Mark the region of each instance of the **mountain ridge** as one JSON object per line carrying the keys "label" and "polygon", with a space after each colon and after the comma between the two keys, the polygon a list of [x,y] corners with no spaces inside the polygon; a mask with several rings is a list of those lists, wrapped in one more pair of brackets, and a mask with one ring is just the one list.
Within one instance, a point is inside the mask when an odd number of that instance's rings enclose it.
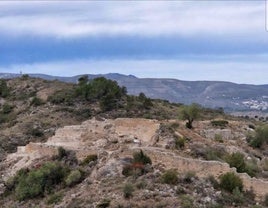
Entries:
{"label": "mountain ridge", "polygon": [[[125,86],[129,94],[137,95],[142,92],[148,97],[156,99],[163,99],[172,102],[189,104],[192,103],[198,103],[206,107],[215,108],[223,108],[226,112],[241,111],[250,111],[254,110],[268,112],[268,84],[261,85],[247,84],[239,84],[226,81],[187,81],[170,78],[141,78],[131,75],[125,75],[117,73],[109,73],[107,74],[85,74],[91,79],[102,76],[117,81],[120,86]],[[48,80],[53,80],[57,79],[61,81],[74,83],[83,75],[79,75],[67,77],[59,76],[54,76],[43,74],[30,74],[28,76],[42,78]],[[0,78],[11,78],[21,76],[21,74],[4,73],[0,73]]]}

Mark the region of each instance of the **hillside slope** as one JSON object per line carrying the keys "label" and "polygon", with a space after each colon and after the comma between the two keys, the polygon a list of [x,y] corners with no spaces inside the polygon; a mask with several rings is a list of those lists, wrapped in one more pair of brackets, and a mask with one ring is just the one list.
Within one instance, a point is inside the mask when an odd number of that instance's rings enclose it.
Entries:
{"label": "hillside slope", "polygon": [[[201,132],[207,128],[212,129],[207,121],[197,123],[194,131],[185,129],[181,122],[176,121],[176,128],[173,121],[160,122],[156,120],[120,118],[116,119],[93,119],[84,122],[80,125],[66,126],[57,130],[55,135],[51,137],[44,143],[30,143],[24,147],[19,147],[17,152],[9,155],[3,162],[1,172],[4,182],[22,168],[39,169],[41,164],[50,160],[55,161],[59,147],[69,151],[75,152],[79,163],[72,164],[71,168],[76,168],[86,174],[84,179],[77,184],[70,187],[55,187],[61,195],[59,200],[50,204],[49,199],[57,193],[45,194],[45,197],[38,197],[32,200],[24,200],[20,202],[12,200],[12,194],[0,199],[0,203],[7,207],[17,206],[26,207],[37,205],[41,207],[97,207],[105,201],[109,203],[109,207],[142,207],[146,206],[183,207],[187,204],[191,207],[217,207],[221,205],[225,207],[239,206],[251,208],[255,200],[262,202],[268,193],[268,183],[267,178],[252,178],[244,173],[237,173],[235,168],[231,168],[225,161],[212,161],[192,157],[198,151],[194,148],[201,143],[208,148],[223,147],[226,152],[238,151],[243,153],[247,157],[254,157],[249,148],[246,153],[245,144],[242,138],[231,138],[231,134],[221,142],[214,141],[205,136],[201,136]],[[244,191],[252,192],[256,195],[244,196],[239,200],[218,187],[213,187],[212,178],[219,180],[220,175],[233,172],[243,179]],[[152,165],[145,166],[145,173],[140,174],[138,168],[130,175],[125,175],[123,170],[131,166],[131,160],[132,154],[141,150],[152,159]],[[180,180],[172,184],[161,181],[164,174],[171,169],[176,170]],[[247,131],[236,129],[238,125],[245,127],[246,123],[231,122],[226,129],[242,136]],[[188,138],[183,148],[175,148],[176,134]],[[124,197],[124,187],[127,183],[133,190],[130,197]],[[90,155],[96,155],[97,161],[84,163],[85,159]],[[61,159],[63,163],[69,163],[68,158]],[[172,125],[173,131],[165,128]],[[240,143],[240,147],[233,144]]]}
{"label": "hillside slope", "polygon": [[[268,127],[264,125],[265,121],[260,122],[247,118],[237,118],[226,115],[221,111],[198,107],[199,117],[194,118],[193,129],[186,128],[185,121],[179,119],[187,107],[161,100],[153,100],[142,94],[138,96],[127,95],[124,88],[119,87],[116,82],[102,78],[97,78],[88,83],[85,77],[77,84],[33,78],[25,76],[1,81],[0,100],[0,203],[2,207],[80,207],[157,207],[232,207],[236,206],[249,207],[257,203],[266,204],[268,169],[267,147],[268,143],[266,138],[257,139],[258,134],[266,135]],[[235,184],[241,180],[241,184],[228,190],[222,185],[221,176],[230,173],[233,178],[229,184]]]}
{"label": "hillside slope", "polygon": [[[89,74],[89,78],[92,79],[101,76],[117,81],[119,85],[127,87],[128,93],[130,94],[137,95],[141,92],[145,93],[145,95],[151,98],[164,99],[173,102],[189,104],[195,102],[207,107],[217,108],[221,107],[228,111],[239,111],[244,110],[248,111],[257,110],[268,111],[268,85],[257,85],[237,84],[228,82],[212,81],[184,81],[173,79],[138,78],[131,75],[128,76],[120,74],[110,73],[112,74],[94,75]],[[34,77],[40,77],[49,80],[60,80],[66,82],[71,82],[76,83],[80,75],[72,77],[61,77],[38,74],[30,74]],[[21,75],[15,74],[1,73],[0,77],[7,78]]]}

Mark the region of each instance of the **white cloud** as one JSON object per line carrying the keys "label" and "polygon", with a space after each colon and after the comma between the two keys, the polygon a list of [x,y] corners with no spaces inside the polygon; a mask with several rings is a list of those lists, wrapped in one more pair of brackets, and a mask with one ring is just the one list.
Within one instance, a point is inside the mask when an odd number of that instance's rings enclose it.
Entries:
{"label": "white cloud", "polygon": [[267,84],[268,70],[267,72],[268,62],[268,55],[264,55],[252,62],[250,58],[246,56],[241,58],[249,60],[245,62],[241,61],[234,61],[232,57],[222,57],[222,61],[210,62],[212,61],[189,60],[191,61],[183,60],[77,60],[63,61],[44,63],[25,64],[21,65],[15,65],[3,68],[0,68],[0,71],[4,72],[15,72],[17,73],[21,71],[24,73],[41,73],[62,76],[70,76],[87,73],[92,74],[114,73],[131,74],[143,78],[149,77],[160,78],[174,78],[184,80],[214,80],[229,81],[239,83]]}
{"label": "white cloud", "polygon": [[147,36],[170,35],[218,35],[239,34],[256,35],[263,34],[265,27],[265,20],[264,15],[265,9],[265,5],[259,2],[253,2],[247,1],[243,2],[237,1],[220,1],[211,2],[207,1],[196,2],[176,1],[121,2],[67,2],[40,1],[20,2],[0,2],[0,32],[12,35],[31,34],[58,37],[73,37],[103,35],[132,35]]}

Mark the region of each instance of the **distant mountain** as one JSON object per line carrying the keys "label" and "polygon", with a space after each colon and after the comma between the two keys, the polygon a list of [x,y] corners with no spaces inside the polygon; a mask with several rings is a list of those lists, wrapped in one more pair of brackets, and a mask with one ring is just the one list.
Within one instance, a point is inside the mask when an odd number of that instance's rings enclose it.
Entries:
{"label": "distant mountain", "polygon": [[[138,95],[141,91],[150,98],[163,99],[173,102],[183,103],[187,104],[195,102],[207,107],[217,108],[221,107],[225,109],[225,111],[247,111],[251,110],[268,111],[268,85],[257,85],[237,84],[229,82],[215,81],[183,81],[175,79],[166,79],[144,78],[138,78],[132,75],[125,75],[114,73],[109,73],[111,74],[88,75],[90,79],[102,76],[117,81],[119,85],[126,86],[129,94]],[[66,82],[76,82],[81,75],[70,77],[62,77],[39,74],[28,74],[33,77],[37,77],[49,80],[55,80],[55,79]],[[20,74],[0,73],[0,78],[11,78],[21,76]]]}

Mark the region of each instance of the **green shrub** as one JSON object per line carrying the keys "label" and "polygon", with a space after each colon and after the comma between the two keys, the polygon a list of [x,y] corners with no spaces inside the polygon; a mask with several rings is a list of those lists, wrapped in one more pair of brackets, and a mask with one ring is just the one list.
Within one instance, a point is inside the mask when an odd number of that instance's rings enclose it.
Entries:
{"label": "green shrub", "polygon": [[163,175],[161,176],[161,180],[162,182],[167,184],[174,185],[178,183],[178,174],[176,170],[172,169],[165,171]]}
{"label": "green shrub", "polygon": [[226,155],[227,154],[224,149],[215,148],[209,147],[207,147],[204,152],[204,153],[203,157],[207,160],[215,160],[222,161]]}
{"label": "green shrub", "polygon": [[142,150],[138,151],[140,152],[134,152],[133,155],[133,159],[131,163],[124,166],[122,172],[123,175],[129,177],[127,176],[132,176],[137,177],[146,173],[145,165],[148,164],[152,164],[150,157],[145,154],[144,154]]}
{"label": "green shrub", "polygon": [[43,130],[39,128],[31,128],[33,129],[29,129],[28,133],[33,136],[36,137],[42,137],[44,134]]}
{"label": "green shrub", "polygon": [[8,114],[12,112],[13,108],[13,106],[7,103],[5,103],[2,107],[2,113],[4,114]]}
{"label": "green shrub", "polygon": [[268,141],[268,125],[263,125],[265,126],[260,127],[259,126],[256,130],[255,136],[254,136],[249,139],[248,140],[251,146],[255,148],[260,148],[266,143],[267,145]]}
{"label": "green shrub", "polygon": [[10,89],[8,88],[6,80],[0,79],[0,97],[6,98],[10,93]]}
{"label": "green shrub", "polygon": [[73,105],[73,101],[75,97],[75,95],[73,91],[71,90],[61,90],[54,93],[54,94],[49,96],[47,100],[53,104],[60,104]]}
{"label": "green shrub", "polygon": [[177,122],[172,122],[170,125],[171,128],[175,130],[175,129],[179,128],[179,123]]}
{"label": "green shrub", "polygon": [[220,187],[225,190],[231,193],[232,193],[235,188],[237,187],[239,191],[242,191],[243,189],[243,183],[239,176],[235,175],[233,172],[229,172],[225,174],[220,177]]}
{"label": "green shrub", "polygon": [[55,194],[50,195],[46,201],[46,203],[47,205],[56,204],[62,201],[63,195],[62,193],[53,193]]}
{"label": "green shrub", "polygon": [[214,189],[218,189],[219,187],[219,183],[218,182],[213,175],[209,175],[211,176],[208,176],[207,180],[211,183]]}
{"label": "green shrub", "polygon": [[126,165],[124,166],[123,167],[122,174],[127,177],[133,175],[133,169],[132,165]]}
{"label": "green shrub", "polygon": [[13,177],[11,177],[6,181],[5,186],[6,186],[8,190],[12,190],[13,189],[18,185],[20,178],[28,177],[27,176],[27,175],[29,171],[29,170],[25,168],[21,168],[23,169],[18,170],[15,176]]}
{"label": "green shrub", "polygon": [[30,104],[32,106],[39,106],[45,103],[39,98],[35,96],[31,101]]}
{"label": "green shrub", "polygon": [[124,197],[127,199],[132,197],[133,195],[134,190],[134,186],[132,184],[128,183],[124,185],[123,190]]}
{"label": "green shrub", "polygon": [[184,208],[193,208],[194,206],[194,202],[193,198],[189,197],[191,196],[186,195],[182,195],[181,198],[181,207]]}
{"label": "green shrub", "polygon": [[183,181],[187,183],[191,183],[193,179],[196,175],[195,172],[191,171],[190,171],[186,172],[186,173],[184,177]]}
{"label": "green shrub", "polygon": [[242,153],[238,153],[239,152],[235,153],[230,154],[232,155],[227,156],[226,161],[230,166],[231,167],[235,167],[239,173],[245,172],[246,168],[246,164],[244,159],[244,155]]}
{"label": "green shrub", "polygon": [[56,185],[62,182],[64,178],[68,171],[68,169],[62,166],[58,163],[47,162],[38,169],[34,169],[30,171],[25,174],[18,176],[18,181],[15,188],[15,194],[18,200],[23,200],[40,196],[43,196],[45,192],[50,192],[53,188]]}
{"label": "green shrub", "polygon": [[260,172],[260,168],[259,168],[256,160],[250,160],[252,161],[247,161],[246,164],[245,171],[249,176],[254,177]]}
{"label": "green shrub", "polygon": [[180,137],[175,137],[175,145],[176,149],[181,149],[185,147],[185,145],[186,139],[183,137],[184,138]]}
{"label": "green shrub", "polygon": [[228,121],[224,120],[215,120],[211,121],[212,126],[217,127],[225,128],[229,123]]}
{"label": "green shrub", "polygon": [[60,146],[61,147],[58,147],[57,151],[58,149],[58,155],[57,156],[59,160],[64,159],[62,158],[67,157],[68,153],[67,152],[64,148]]}
{"label": "green shrub", "polygon": [[23,74],[21,77],[22,80],[28,80],[30,76],[27,74]]}
{"label": "green shrub", "polygon": [[221,135],[219,134],[215,134],[214,139],[214,140],[218,142],[223,143],[223,140]]}
{"label": "green shrub", "polygon": [[125,87],[121,87],[116,83],[118,82],[107,79],[103,77],[99,77],[92,80],[79,82],[79,84],[76,90],[77,95],[82,97],[86,100],[100,100],[101,102],[102,108],[107,108],[114,107],[114,106],[120,98],[124,95],[126,95],[126,89]]}
{"label": "green shrub", "polygon": [[148,183],[144,180],[140,181],[136,184],[136,186],[138,189],[142,189],[146,188],[147,184]]}
{"label": "green shrub", "polygon": [[243,193],[238,189],[240,188],[236,187],[235,188],[232,192],[233,203],[234,202],[237,204],[243,204],[245,200]]}
{"label": "green shrub", "polygon": [[87,165],[91,162],[93,162],[97,161],[98,157],[96,154],[90,154],[92,155],[88,155],[81,163],[81,165]]}
{"label": "green shrub", "polygon": [[64,162],[65,164],[72,165],[77,165],[78,163],[78,162],[75,151],[71,150],[67,150],[62,147],[58,147],[58,154],[53,157],[54,160],[56,160]]}
{"label": "green shrub", "polygon": [[242,153],[232,153],[232,154],[226,157],[226,162],[231,166],[229,167],[234,167],[238,170],[236,171],[240,173],[244,172],[251,176],[251,177],[256,176],[256,174],[260,171],[256,161],[255,160],[249,161],[246,162]]}
{"label": "green shrub", "polygon": [[82,175],[80,171],[78,170],[74,170],[72,171],[71,171],[69,175],[67,177],[65,181],[66,185],[68,186],[72,186],[80,182],[82,178]]}
{"label": "green shrub", "polygon": [[176,193],[178,195],[186,194],[186,193],[185,189],[181,186],[179,186],[181,185],[177,186]]}
{"label": "green shrub", "polygon": [[145,154],[144,154],[142,150],[139,151],[141,152],[137,152],[133,153],[133,163],[141,163],[145,165],[146,164],[152,164],[152,162],[150,158],[150,157]]}

